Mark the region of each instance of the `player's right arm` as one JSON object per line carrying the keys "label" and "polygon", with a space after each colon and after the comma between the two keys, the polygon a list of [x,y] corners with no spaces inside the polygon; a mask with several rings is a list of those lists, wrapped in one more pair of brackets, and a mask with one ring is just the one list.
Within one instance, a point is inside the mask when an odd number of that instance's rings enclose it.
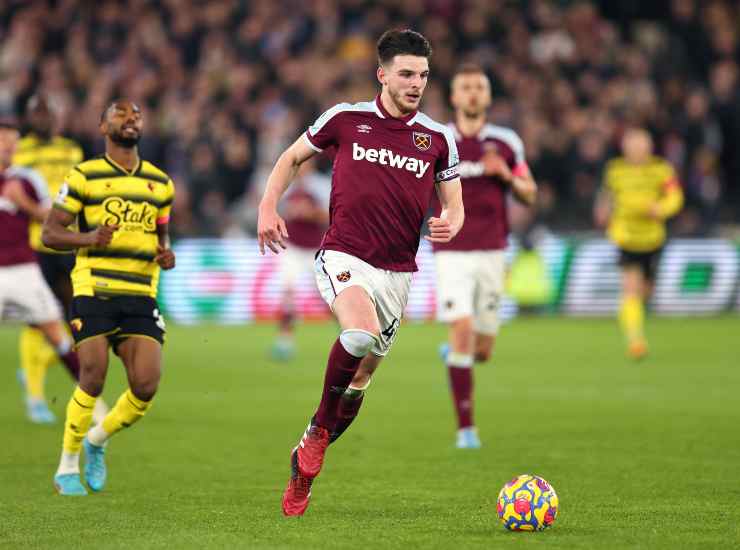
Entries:
{"label": "player's right arm", "polygon": [[103,247],[109,245],[114,233],[118,228],[118,226],[101,225],[91,232],[79,232],[67,229],[75,220],[76,216],[54,206],[49,213],[43,225],[42,242],[46,247],[56,250],[72,250],[87,247]]}
{"label": "player's right arm", "polygon": [[83,207],[85,179],[81,172],[73,169],[66,177],[52,208],[44,223],[42,233],[42,243],[49,248],[57,250],[71,250],[86,247],[102,247],[110,244],[114,232],[118,229],[118,225],[102,225],[90,232],[79,232],[68,229]]}
{"label": "player's right arm", "polygon": [[295,177],[300,166],[318,152],[310,147],[303,136],[297,140],[285,151],[281,155],[275,165],[268,179],[258,212],[258,240],[260,252],[264,255],[266,246],[274,252],[279,253],[279,247],[286,249],[285,240],[288,236],[285,222],[277,211],[277,206],[281,198]]}

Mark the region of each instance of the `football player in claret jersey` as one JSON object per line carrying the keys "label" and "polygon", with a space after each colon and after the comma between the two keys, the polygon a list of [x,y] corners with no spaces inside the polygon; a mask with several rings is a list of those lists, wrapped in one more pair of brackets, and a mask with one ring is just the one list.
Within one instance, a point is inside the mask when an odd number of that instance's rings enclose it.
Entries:
{"label": "football player in claret jersey", "polygon": [[314,258],[329,220],[329,204],[330,182],[326,176],[314,169],[312,161],[303,164],[299,173],[281,202],[279,210],[286,223],[286,229],[290,236],[289,245],[279,257],[279,265],[281,285],[281,299],[279,321],[279,333],[273,344],[272,357],[277,360],[284,361],[291,359],[295,352],[294,336],[296,284],[302,274],[313,271]]}
{"label": "football player in claret jersey", "polygon": [[[437,301],[438,319],[449,324],[449,341],[443,348],[454,406],[457,414],[458,428],[456,444],[458,448],[478,448],[481,444],[473,420],[473,364],[489,360],[499,327],[498,308],[504,289],[505,268],[504,257],[509,231],[507,200],[509,193],[526,205],[534,204],[537,188],[526,163],[523,144],[514,130],[487,123],[487,112],[491,103],[490,83],[482,68],[467,63],[457,70],[451,82],[451,102],[455,110],[455,122],[449,126],[454,134],[460,156],[460,173],[466,213],[465,225],[455,239],[448,243],[433,243],[437,280]],[[434,215],[439,215],[441,207],[436,200],[433,205]]]}
{"label": "football player in claret jersey", "polygon": [[[87,491],[80,481],[79,454],[84,442],[86,458],[85,475],[88,486],[95,492],[104,489],[107,472],[104,457],[107,441],[112,435],[136,422],[148,412],[159,384],[161,369],[161,348],[164,341],[165,324],[155,301],[160,270],[173,268],[176,260],[169,246],[168,224],[174,189],[173,181],[153,164],[139,158],[137,144],[142,133],[143,121],[139,107],[129,100],[116,100],[101,116],[100,129],[105,138],[105,155],[76,165],[67,175],[44,226],[42,237],[45,245],[59,250],[76,249],[76,262],[72,274],[73,294],[71,324],[81,363],[80,381],[68,404],[60,464],[54,477],[54,485],[61,495],[86,495]],[[109,346],[119,356],[126,370],[129,386],[100,424],[90,429],[92,411],[103,388],[108,366]],[[67,228],[78,218],[79,232]]]}
{"label": "football player in claret jersey", "polygon": [[648,353],[648,347],[644,332],[645,302],[650,298],[657,263],[666,238],[666,220],[679,212],[683,204],[683,191],[673,168],[667,161],[653,154],[653,142],[649,132],[640,128],[631,128],[624,133],[621,144],[623,156],[613,159],[607,164],[603,186],[597,199],[594,212],[597,225],[604,226],[608,224],[607,234],[609,238],[619,249],[619,264],[621,268],[622,295],[619,311],[619,320],[627,345],[627,355],[634,359],[641,359]]}
{"label": "football player in claret jersey", "polygon": [[342,331],[330,350],[320,402],[299,444],[291,452],[291,475],[281,503],[285,516],[303,515],[308,505],[312,483],[321,470],[327,446],[345,431],[357,414],[372,375],[393,344],[406,304],[425,214],[435,189],[443,206],[440,215],[428,219],[430,242],[448,242],[462,228],[464,216],[460,184],[457,170],[458,156],[452,131],[417,110],[429,76],[430,45],[422,35],[410,30],[391,30],[383,34],[377,44],[379,63],[376,75],[382,90],[374,100],[355,104],[340,103],[322,114],[308,130],[280,156],[269,178],[259,211],[258,235],[261,251],[266,247],[277,253],[284,247],[288,236],[284,221],[277,212],[277,203],[301,164],[328,147],[335,148],[330,206],[330,223],[316,258],[315,271],[319,290],[337,318]]}
{"label": "football player in claret jersey", "polygon": [[[19,131],[12,121],[0,121],[0,316],[4,316],[13,306],[25,322],[39,330],[53,347],[70,372],[79,373],[79,365],[77,355],[72,349],[73,342],[65,330],[61,310],[43,277],[34,252],[29,244],[29,225],[32,218],[41,222],[49,211],[47,190],[42,178],[33,170],[11,166],[11,160],[18,144]],[[33,407],[34,403],[29,403],[29,408]]]}
{"label": "football player in claret jersey", "polygon": [[[25,120],[28,131],[21,139],[13,159],[13,165],[31,168],[43,177],[51,197],[56,196],[68,171],[84,159],[81,147],[73,141],[57,134],[57,118],[53,104],[43,93],[31,97],[26,105]],[[56,360],[56,353],[49,345],[40,331],[27,326],[21,332],[19,343],[22,377],[27,395],[28,415],[33,422],[48,423],[55,421],[53,413],[49,410],[44,397],[44,384],[47,370]],[[30,244],[35,251],[44,278],[60,303],[65,316],[69,313],[72,297],[70,276],[74,263],[74,256],[70,251],[60,252],[44,247],[41,241],[41,221],[32,221],[30,228]],[[93,419],[99,422],[108,411],[104,401],[98,400]],[[76,381],[79,373],[69,371]]]}

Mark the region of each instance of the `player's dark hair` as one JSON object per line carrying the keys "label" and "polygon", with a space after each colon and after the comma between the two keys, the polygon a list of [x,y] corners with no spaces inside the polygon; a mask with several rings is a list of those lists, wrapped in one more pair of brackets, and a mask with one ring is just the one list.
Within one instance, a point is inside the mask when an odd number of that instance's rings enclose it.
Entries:
{"label": "player's dark hair", "polygon": [[427,39],[419,33],[408,29],[393,29],[385,32],[379,39],[377,45],[377,49],[378,59],[380,64],[386,64],[392,60],[396,55],[409,55],[430,58],[432,53],[432,49]]}
{"label": "player's dark hair", "polygon": [[486,73],[482,66],[476,63],[471,62],[467,62],[458,66],[455,70],[452,75],[452,79],[460,75],[473,74],[481,74],[486,76]]}
{"label": "player's dark hair", "polygon": [[107,114],[111,108],[115,105],[119,103],[129,102],[135,104],[134,102],[128,99],[119,97],[110,102],[102,112],[100,116],[100,123],[104,122]]}

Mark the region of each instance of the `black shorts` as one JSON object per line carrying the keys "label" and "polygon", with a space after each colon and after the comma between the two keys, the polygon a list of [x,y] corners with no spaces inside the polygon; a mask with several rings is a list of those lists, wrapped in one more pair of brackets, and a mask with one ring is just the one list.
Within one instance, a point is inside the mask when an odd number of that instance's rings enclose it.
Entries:
{"label": "black shorts", "polygon": [[633,252],[621,249],[618,264],[623,267],[628,266],[638,266],[647,280],[651,281],[654,279],[659,259],[662,251],[662,247],[653,251],[643,252]]}
{"label": "black shorts", "polygon": [[60,280],[69,281],[71,272],[75,264],[75,254],[56,254],[52,253],[36,252],[38,262],[44,278],[49,286],[53,289]]}
{"label": "black shorts", "polygon": [[86,296],[75,296],[72,303],[72,319],[70,323],[75,341],[78,345],[85,340],[96,336],[105,335],[114,351],[121,342],[131,336],[141,336],[153,339],[164,345],[165,327],[164,321],[154,298],[142,296],[124,296],[107,298]]}
{"label": "black shorts", "polygon": [[64,311],[65,318],[68,322],[70,318],[69,302],[72,292],[71,273],[75,264],[75,254],[60,254],[40,252],[37,251],[36,254],[39,266],[46,282]]}

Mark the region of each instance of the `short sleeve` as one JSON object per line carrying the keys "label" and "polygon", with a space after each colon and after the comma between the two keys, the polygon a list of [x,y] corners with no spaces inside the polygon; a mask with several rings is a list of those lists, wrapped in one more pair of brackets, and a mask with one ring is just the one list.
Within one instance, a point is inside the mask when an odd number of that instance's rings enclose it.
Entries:
{"label": "short sleeve", "polygon": [[448,128],[444,128],[443,133],[444,139],[444,143],[441,149],[440,154],[435,165],[435,182],[441,182],[450,181],[460,177],[459,170],[459,157],[454,135]]}
{"label": "short sleeve", "polygon": [[73,168],[65,177],[62,185],[54,201],[54,207],[59,208],[71,214],[77,215],[82,209],[84,205],[86,193],[86,178],[78,169]]}
{"label": "short sleeve", "polygon": [[71,154],[70,155],[71,159],[74,164],[78,164],[84,160],[84,155],[83,151],[81,147],[75,144],[72,148]]}
{"label": "short sleeve", "polygon": [[22,166],[11,166],[6,173],[9,176],[15,177],[22,181],[27,195],[37,202],[45,206],[49,206],[50,202],[48,188],[46,182],[43,177],[38,171]]}
{"label": "short sleeve", "polygon": [[525,150],[523,142],[517,133],[511,130],[510,145],[513,152],[513,160],[514,164],[513,169],[517,169],[520,165],[526,165],[526,161]]}
{"label": "short sleeve", "polygon": [[340,123],[341,113],[350,106],[344,103],[336,105],[323,113],[307,130],[303,136],[311,148],[318,152],[321,152],[328,147],[334,146],[338,145],[339,127]]}
{"label": "short sleeve", "polygon": [[175,188],[172,179],[168,179],[167,186],[167,193],[164,200],[158,209],[157,218],[157,225],[163,225],[169,223],[171,209],[175,194]]}
{"label": "short sleeve", "polygon": [[516,132],[512,131],[510,139],[510,146],[513,152],[513,165],[511,169],[514,176],[523,176],[527,174],[529,170],[526,160],[525,149],[523,142]]}

